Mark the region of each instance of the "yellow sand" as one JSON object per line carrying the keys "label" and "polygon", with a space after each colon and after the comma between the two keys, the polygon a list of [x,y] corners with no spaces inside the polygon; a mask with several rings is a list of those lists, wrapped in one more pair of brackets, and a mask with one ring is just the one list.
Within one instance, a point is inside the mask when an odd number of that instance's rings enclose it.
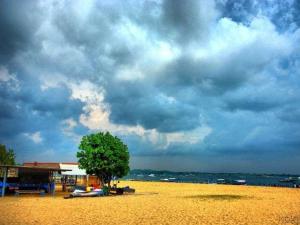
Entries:
{"label": "yellow sand", "polygon": [[11,225],[16,224],[20,225],[37,224],[49,225],[88,224],[94,225],[103,224],[189,224],[232,224],[236,225],[247,224],[251,225],[278,224],[300,224],[300,189],[264,187],[239,186],[192,184],[147,182],[121,182],[120,186],[129,185],[137,189],[136,194],[130,195],[116,196],[97,198],[89,198],[63,199],[61,195],[54,197],[23,196],[17,197],[7,197],[0,200],[0,225],[4,224]]}

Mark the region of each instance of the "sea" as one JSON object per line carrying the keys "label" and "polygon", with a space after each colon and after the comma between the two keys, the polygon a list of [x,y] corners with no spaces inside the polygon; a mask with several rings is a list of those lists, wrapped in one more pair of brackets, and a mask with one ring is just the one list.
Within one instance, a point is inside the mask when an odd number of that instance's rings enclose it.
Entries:
{"label": "sea", "polygon": [[258,186],[267,186],[290,187],[300,187],[300,175],[280,174],[258,174],[236,173],[214,173],[192,172],[178,172],[166,171],[144,170],[131,170],[129,174],[122,179],[130,180],[145,181],[157,181],[170,182],[185,183],[189,183],[222,184],[240,184]]}

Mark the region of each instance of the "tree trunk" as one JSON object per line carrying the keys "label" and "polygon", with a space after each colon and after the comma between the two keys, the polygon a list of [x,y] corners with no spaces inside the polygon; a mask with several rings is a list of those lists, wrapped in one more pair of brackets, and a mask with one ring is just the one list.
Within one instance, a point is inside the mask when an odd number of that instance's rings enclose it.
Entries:
{"label": "tree trunk", "polygon": [[103,176],[99,175],[98,176],[98,177],[100,181],[101,188],[105,187],[104,186]]}

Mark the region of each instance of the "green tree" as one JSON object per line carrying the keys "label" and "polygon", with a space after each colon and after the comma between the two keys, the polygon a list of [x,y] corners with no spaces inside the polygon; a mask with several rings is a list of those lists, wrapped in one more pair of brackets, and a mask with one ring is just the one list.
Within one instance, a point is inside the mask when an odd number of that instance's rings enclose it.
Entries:
{"label": "green tree", "polygon": [[95,174],[99,178],[102,185],[108,184],[109,189],[110,188],[110,184],[113,177],[117,177],[120,178],[126,175],[129,171],[129,154],[127,146],[117,137],[112,135],[108,132],[100,132],[95,134],[91,134],[83,137],[79,146],[79,151],[77,152],[77,156],[80,168],[87,170],[87,174]]}
{"label": "green tree", "polygon": [[13,150],[11,149],[9,149],[7,150],[5,145],[0,144],[0,165],[15,165],[15,154]]}

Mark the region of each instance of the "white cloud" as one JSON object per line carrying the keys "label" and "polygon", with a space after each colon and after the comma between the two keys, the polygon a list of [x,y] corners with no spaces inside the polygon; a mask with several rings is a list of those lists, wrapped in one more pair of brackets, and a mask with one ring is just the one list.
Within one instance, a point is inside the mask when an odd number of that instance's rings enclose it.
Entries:
{"label": "white cloud", "polygon": [[6,67],[2,66],[0,68],[0,82],[7,82],[12,79],[12,77],[9,73]]}
{"label": "white cloud", "polygon": [[[257,56],[263,55],[266,57],[274,57],[274,53],[279,56],[288,54],[291,50],[292,45],[290,37],[285,34],[280,34],[277,32],[275,27],[269,19],[265,17],[255,17],[248,26],[241,23],[238,23],[228,18],[221,18],[212,31],[209,39],[205,45],[198,46],[193,44],[189,50],[190,54],[194,55],[195,59],[199,59],[208,58],[212,59],[218,57],[230,57],[232,53],[246,49],[252,45],[251,49],[258,49],[260,46],[260,50],[264,49],[264,51],[256,52]],[[251,55],[251,61],[254,56]],[[260,60],[263,58],[257,58]]]}
{"label": "white cloud", "polygon": [[167,140],[167,144],[169,145],[172,143],[181,143],[196,144],[203,141],[212,131],[212,130],[213,129],[208,126],[202,126],[193,130],[184,132],[180,132],[168,133],[166,134]]}
{"label": "white cloud", "polygon": [[12,90],[17,91],[19,90],[19,82],[17,78],[16,79],[16,74],[10,73],[6,67],[0,65],[0,83],[2,82],[9,86]]}
{"label": "white cloud", "polygon": [[77,122],[72,118],[70,118],[63,121],[63,122],[66,126],[67,129],[72,129],[76,127],[77,126]]}
{"label": "white cloud", "polygon": [[36,132],[34,133],[24,133],[24,137],[25,136],[31,140],[35,143],[38,144],[42,142],[43,140],[41,136],[40,132]]}
{"label": "white cloud", "polygon": [[61,128],[64,135],[65,135],[72,138],[76,143],[79,143],[81,139],[81,136],[76,134],[76,132],[74,132],[74,128],[76,128],[78,124],[77,121],[72,118],[70,118],[63,120],[61,123],[62,128]]}
{"label": "white cloud", "polygon": [[50,88],[54,88],[58,87],[62,84],[67,83],[67,78],[62,74],[58,73],[54,73],[48,74],[44,72],[43,74],[44,75],[40,77],[41,85],[41,90],[44,91]]}
{"label": "white cloud", "polygon": [[124,81],[131,81],[135,80],[142,79],[144,78],[144,74],[138,69],[140,68],[135,68],[129,67],[131,68],[125,67],[121,69],[120,69],[116,76],[116,79]]}
{"label": "white cloud", "polygon": [[79,83],[70,82],[65,84],[68,85],[72,92],[72,93],[71,97],[74,99],[78,99],[82,101],[82,102],[89,103],[97,104],[102,102],[104,98],[104,89],[100,86],[98,86],[87,80],[84,80]]}

